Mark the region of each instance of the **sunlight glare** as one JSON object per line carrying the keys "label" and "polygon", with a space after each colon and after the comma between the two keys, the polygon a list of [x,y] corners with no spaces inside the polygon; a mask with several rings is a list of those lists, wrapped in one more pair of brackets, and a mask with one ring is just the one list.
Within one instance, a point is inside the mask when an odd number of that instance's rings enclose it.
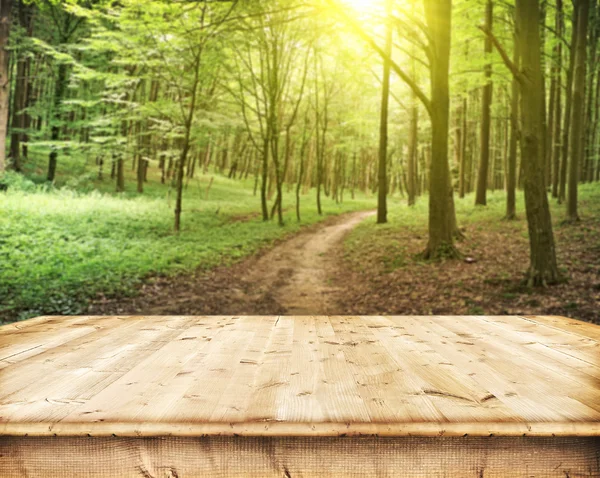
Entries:
{"label": "sunlight glare", "polygon": [[356,11],[360,13],[368,13],[378,2],[375,0],[342,0],[344,3]]}

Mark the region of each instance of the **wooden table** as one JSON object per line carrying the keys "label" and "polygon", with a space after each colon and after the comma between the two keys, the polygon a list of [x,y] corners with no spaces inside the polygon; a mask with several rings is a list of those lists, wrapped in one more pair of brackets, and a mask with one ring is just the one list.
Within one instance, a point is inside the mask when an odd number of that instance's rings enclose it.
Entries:
{"label": "wooden table", "polygon": [[133,477],[246,476],[269,477],[325,476],[480,477],[600,477],[600,327],[557,317],[43,317],[0,327],[0,477],[59,477],[68,476]]}

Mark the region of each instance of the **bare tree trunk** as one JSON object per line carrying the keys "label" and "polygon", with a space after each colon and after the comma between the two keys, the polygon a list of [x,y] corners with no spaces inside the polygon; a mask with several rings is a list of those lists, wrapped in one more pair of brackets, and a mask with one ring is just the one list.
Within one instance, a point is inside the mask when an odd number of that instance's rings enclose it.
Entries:
{"label": "bare tree trunk", "polygon": [[176,183],[176,190],[177,192],[175,210],[174,230],[178,234],[181,229],[181,221],[184,171],[190,146],[191,131],[193,125],[200,78],[201,59],[202,49],[200,48],[196,53],[194,65],[194,79],[192,85],[190,102],[184,124],[185,132],[181,153],[178,164]]}
{"label": "bare tree trunk", "polygon": [[590,0],[577,0],[576,7],[578,11],[578,21],[573,40],[576,44],[575,67],[573,81],[572,113],[570,139],[571,151],[569,162],[569,173],[567,207],[567,221],[579,221],[577,191],[579,179],[579,164],[584,153],[583,148],[584,137],[583,132],[583,120],[585,101],[585,85],[587,61],[587,36]]}
{"label": "bare tree trunk", "polygon": [[[516,184],[517,162],[517,153],[519,125],[519,84],[516,77],[513,76],[511,87],[510,133],[510,138],[507,170],[507,200],[506,219],[511,220],[516,218]],[[519,53],[517,45],[518,40],[515,35],[515,44],[513,54],[513,63],[518,67],[520,62]]]}
{"label": "bare tree trunk", "polygon": [[[27,122],[26,118],[27,114],[23,111],[27,105],[28,91],[30,84],[28,73],[29,59],[20,52],[17,59],[15,85],[13,94],[12,127],[10,154],[12,168],[16,171],[21,171],[21,141],[24,136],[24,131]],[[31,38],[33,31],[33,14],[31,5],[25,5],[23,0],[20,0],[18,10],[19,24],[25,30],[27,35]]]}
{"label": "bare tree trunk", "polygon": [[124,179],[124,166],[123,153],[119,152],[118,155],[116,165],[116,176],[117,180],[116,185],[116,192],[125,192]]}
{"label": "bare tree trunk", "polygon": [[[562,115],[562,107],[561,94],[563,82],[562,81],[562,72],[563,58],[562,51],[563,47],[562,42],[559,41],[556,48],[556,88],[557,90],[554,107],[554,123],[553,144],[551,144],[551,157],[553,174],[552,175],[552,196],[558,199],[559,193],[560,171],[560,143]],[[562,0],[556,0],[556,15],[555,28],[558,35],[564,35],[562,12]]]}
{"label": "bare tree trunk", "polygon": [[425,12],[429,32],[431,36],[434,61],[431,70],[431,95],[432,143],[430,169],[429,208],[429,241],[426,249],[423,254],[424,259],[435,259],[445,257],[458,257],[459,253],[453,246],[456,222],[453,216],[453,192],[450,183],[448,156],[449,116],[449,69],[451,38],[451,22],[452,4],[451,0],[425,0]]}
{"label": "bare tree trunk", "polygon": [[465,96],[462,101],[462,106],[460,110],[460,121],[461,123],[457,131],[460,131],[460,135],[457,135],[457,141],[459,169],[459,197],[464,199],[466,190],[465,184],[466,160],[467,131],[468,123],[467,125],[468,105],[467,97]]}
{"label": "bare tree trunk", "polygon": [[262,160],[262,171],[261,194],[261,207],[262,211],[263,221],[269,221],[269,216],[267,198],[268,167],[269,149],[270,137],[269,139],[268,134],[263,143]]}
{"label": "bare tree trunk", "polygon": [[418,129],[418,119],[419,113],[416,95],[413,92],[412,97],[412,105],[410,113],[410,128],[408,148],[407,187],[408,205],[412,207],[415,203],[417,192],[417,181]]}
{"label": "bare tree trunk", "polygon": [[[491,63],[486,63],[485,70],[486,84],[483,89],[482,106],[481,141],[479,171],[475,205],[486,205],[486,200],[488,175],[490,148],[491,108],[493,91],[492,74],[492,67]],[[485,25],[486,31],[491,32],[493,24],[493,4],[492,0],[487,0],[486,6]],[[492,51],[492,44],[490,36],[486,36],[484,51],[488,57]]]}
{"label": "bare tree trunk", "polygon": [[[570,134],[572,114],[572,92],[574,73],[577,43],[574,31],[572,35],[570,49],[569,69],[567,71],[567,80],[565,98],[565,107],[564,126],[562,134],[562,144],[560,174],[559,189],[558,199],[559,203],[565,202],[566,194],[566,184],[568,167]],[[573,9],[572,23],[574,30],[578,24],[578,8]],[[557,10],[562,13],[562,2],[557,3]]]}
{"label": "bare tree trunk", "polygon": [[[67,65],[63,63],[58,65],[58,72],[55,86],[52,115],[55,122],[51,129],[51,141],[57,141],[60,136],[60,127],[57,123],[61,118],[61,107],[64,94],[66,89],[67,77]],[[56,172],[58,153],[56,147],[53,146],[49,158],[47,179],[50,183],[54,181]]]}
{"label": "bare tree trunk", "polygon": [[551,218],[545,185],[544,170],[542,110],[544,100],[542,86],[540,38],[540,7],[538,1],[524,0],[516,0],[516,11],[518,47],[522,65],[519,79],[521,87],[521,111],[523,131],[522,140],[522,149],[525,198],[530,244],[530,266],[528,274],[528,286],[555,284],[559,279]]}
{"label": "bare tree trunk", "polygon": [[10,92],[9,69],[9,57],[8,44],[10,29],[11,18],[12,0],[2,0],[0,3],[0,174],[3,173],[6,167],[6,141],[8,125],[9,103]]}
{"label": "bare tree trunk", "polygon": [[387,162],[388,138],[388,122],[390,83],[391,64],[393,33],[391,20],[392,8],[392,0],[386,0],[387,19],[385,52],[387,57],[384,61],[383,76],[382,99],[381,104],[380,127],[379,150],[378,175],[378,198],[377,221],[378,225],[387,223]]}

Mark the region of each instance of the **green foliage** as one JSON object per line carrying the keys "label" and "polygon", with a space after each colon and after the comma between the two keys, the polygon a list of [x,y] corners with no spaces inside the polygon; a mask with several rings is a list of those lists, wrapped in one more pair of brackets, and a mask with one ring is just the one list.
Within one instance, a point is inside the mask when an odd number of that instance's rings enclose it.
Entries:
{"label": "green foliage", "polygon": [[[8,173],[5,178],[10,190],[0,194],[3,212],[0,218],[0,318],[15,320],[42,314],[75,314],[85,312],[87,300],[98,294],[109,295],[133,293],[137,284],[148,275],[188,272],[234,261],[255,251],[269,242],[298,230],[301,226],[296,223],[292,211],[285,213],[286,226],[282,228],[275,223],[264,223],[252,215],[257,211],[258,201],[252,194],[252,184],[216,177],[208,200],[204,199],[205,187],[197,194],[192,194],[191,183],[187,210],[184,214],[184,227],[179,237],[172,234],[172,204],[157,197],[158,185],[143,197],[116,197],[110,194],[97,192],[83,194],[67,189],[58,189],[48,192],[38,191],[33,183],[16,174]],[[324,209],[332,214],[374,206],[373,199],[363,197],[337,206],[331,199],[326,201]],[[321,220],[314,210],[312,195],[304,197],[303,225]],[[204,177],[200,181],[205,186],[210,178]]]}
{"label": "green foliage", "polygon": [[[41,188],[32,181],[21,174],[12,171],[8,171],[1,175],[0,176],[0,183],[6,186],[11,192],[15,191],[26,192],[32,192],[36,191]],[[1,201],[2,196],[0,196]]]}

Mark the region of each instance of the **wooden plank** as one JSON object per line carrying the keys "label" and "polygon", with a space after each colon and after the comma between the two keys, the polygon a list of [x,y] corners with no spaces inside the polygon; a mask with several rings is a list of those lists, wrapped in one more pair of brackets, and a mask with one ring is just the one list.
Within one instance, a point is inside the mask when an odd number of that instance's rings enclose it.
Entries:
{"label": "wooden plank", "polygon": [[141,417],[144,421],[157,419],[169,421],[177,421],[189,423],[200,423],[210,421],[215,410],[223,398],[225,392],[241,366],[240,362],[250,345],[255,334],[254,330],[261,322],[261,318],[249,317],[233,317],[225,321],[222,328],[202,350],[195,360],[188,363],[176,377],[169,381],[165,381],[164,385],[168,392],[161,394],[159,402],[161,406],[158,412],[151,409]]}
{"label": "wooden plank", "polygon": [[[0,401],[0,416],[4,416],[6,421],[45,421],[49,424],[66,417],[136,366],[137,363],[152,355],[167,344],[176,336],[181,334],[180,326],[191,319],[180,317],[173,317],[169,319],[153,319],[152,326],[141,321],[137,323],[128,320],[126,329],[119,328],[122,332],[131,331],[135,339],[124,332],[118,341],[109,336],[105,339],[114,339],[108,348],[104,346],[94,352],[85,347],[59,354],[57,359],[40,363],[32,362],[0,374],[0,382],[7,385],[6,390],[14,389],[15,391]],[[12,386],[12,383],[27,385],[21,388]],[[119,400],[107,403],[113,407]]]}
{"label": "wooden plank", "polygon": [[550,327],[559,329],[563,331],[598,341],[600,341],[600,327],[590,323],[558,316],[522,316],[521,318],[541,324]]}
{"label": "wooden plank", "polygon": [[425,421],[442,422],[446,420],[443,414],[436,407],[431,397],[423,394],[416,377],[407,370],[404,364],[390,358],[386,348],[375,336],[373,330],[368,327],[366,321],[355,317],[331,317],[330,319],[339,341],[338,349],[343,353],[359,387],[359,392],[369,410],[371,421],[379,423],[398,421],[414,421],[421,422]]}
{"label": "wooden plank", "polygon": [[[569,410],[554,402],[557,394],[568,396],[571,392],[571,381],[566,377],[554,377],[554,382],[539,382],[536,368],[531,369],[532,357],[521,355],[521,348],[512,350],[498,345],[499,339],[486,329],[479,330],[477,323],[469,323],[468,329],[463,322],[453,320],[449,317],[423,317],[418,319],[420,326],[413,324],[416,319],[410,318],[401,321],[419,338],[425,340],[446,359],[445,363],[455,365],[472,379],[486,388],[491,393],[483,400],[492,407],[501,402],[528,421],[543,420],[563,421],[573,417],[563,413]],[[588,404],[593,405],[600,393],[598,387],[592,388],[590,382],[585,392],[589,399]],[[576,417],[585,421],[587,414]],[[589,411],[584,407],[584,413]]]}
{"label": "wooden plank", "polygon": [[[485,397],[489,396],[489,391],[472,381],[468,375],[462,373],[455,375],[449,372],[447,364],[449,362],[438,354],[422,340],[416,340],[413,333],[405,333],[392,327],[383,327],[374,329],[374,334],[387,349],[387,353],[399,363],[403,363],[405,372],[413,375],[417,378],[419,389],[417,393],[427,395],[444,416],[446,421],[452,422],[459,421],[467,422],[488,421],[513,421],[523,419],[518,414],[486,403]],[[373,321],[373,317],[369,319],[372,323],[382,325],[381,320]],[[407,326],[407,330],[413,331]]]}
{"label": "wooden plank", "polygon": [[[325,436],[356,435],[404,436],[413,435],[600,436],[600,355],[595,354],[597,342],[583,334],[519,317],[95,317],[45,318],[0,329],[0,343],[23,358],[0,367],[0,434],[21,435],[159,436],[164,435]],[[27,347],[38,344],[35,353]]]}
{"label": "wooden plank", "polygon": [[322,404],[327,421],[342,423],[370,422],[369,410],[359,392],[359,387],[353,376],[344,356],[337,346],[339,342],[335,331],[328,317],[317,317],[316,326],[318,340],[317,344],[322,356],[320,360],[322,380],[316,395],[317,400]]}
{"label": "wooden plank", "polygon": [[262,477],[366,477],[401,476],[405,478],[451,477],[455,478],[600,477],[599,439],[553,438],[334,438],[241,438],[231,439],[220,437],[188,438],[166,437],[149,439],[137,438],[0,438],[0,476],[7,478],[27,476],[31,478],[55,478],[67,476],[81,476],[134,478],[141,477]]}
{"label": "wooden plank", "polygon": [[[209,328],[204,325],[197,325],[195,319],[186,319],[190,326],[176,331],[179,333],[167,341],[164,345],[142,360],[135,362],[127,372],[64,418],[64,422],[84,420],[119,421],[144,421],[144,415],[152,416],[161,413],[163,409],[162,398],[170,396],[166,383],[178,374],[185,370],[185,368],[217,334],[225,332],[218,320],[214,326]],[[160,394],[160,399],[155,398]]]}
{"label": "wooden plank", "polygon": [[600,393],[600,382],[592,377],[583,378],[581,383],[570,378],[571,370],[563,364],[557,371],[552,369],[561,365],[547,358],[541,362],[535,352],[527,349],[523,344],[536,339],[535,336],[517,340],[520,332],[514,332],[507,328],[499,328],[491,327],[494,323],[485,318],[472,318],[466,329],[464,322],[454,320],[450,317],[438,317],[438,321],[447,330],[454,333],[454,346],[465,354],[473,354],[475,360],[487,363],[489,367],[497,371],[510,392],[518,396],[523,404],[529,404],[528,409],[537,415],[537,419],[548,420],[600,420],[600,413],[597,409],[597,398]]}
{"label": "wooden plank", "polygon": [[122,318],[97,317],[93,318],[72,317],[68,318],[46,317],[35,326],[24,324],[28,321],[17,323],[23,324],[21,328],[11,327],[4,327],[0,334],[0,369],[17,362],[39,354],[45,351],[69,342],[76,339],[93,333],[111,324],[122,322]]}
{"label": "wooden plank", "polygon": [[600,365],[597,360],[600,355],[600,342],[586,337],[565,332],[559,329],[544,326],[534,321],[525,320],[519,317],[509,316],[503,316],[499,317],[478,317],[477,320],[497,324],[501,326],[499,330],[499,336],[503,333],[509,334],[517,332],[523,337],[530,337],[530,341],[534,341],[565,354],[585,362],[594,367],[600,369]]}

